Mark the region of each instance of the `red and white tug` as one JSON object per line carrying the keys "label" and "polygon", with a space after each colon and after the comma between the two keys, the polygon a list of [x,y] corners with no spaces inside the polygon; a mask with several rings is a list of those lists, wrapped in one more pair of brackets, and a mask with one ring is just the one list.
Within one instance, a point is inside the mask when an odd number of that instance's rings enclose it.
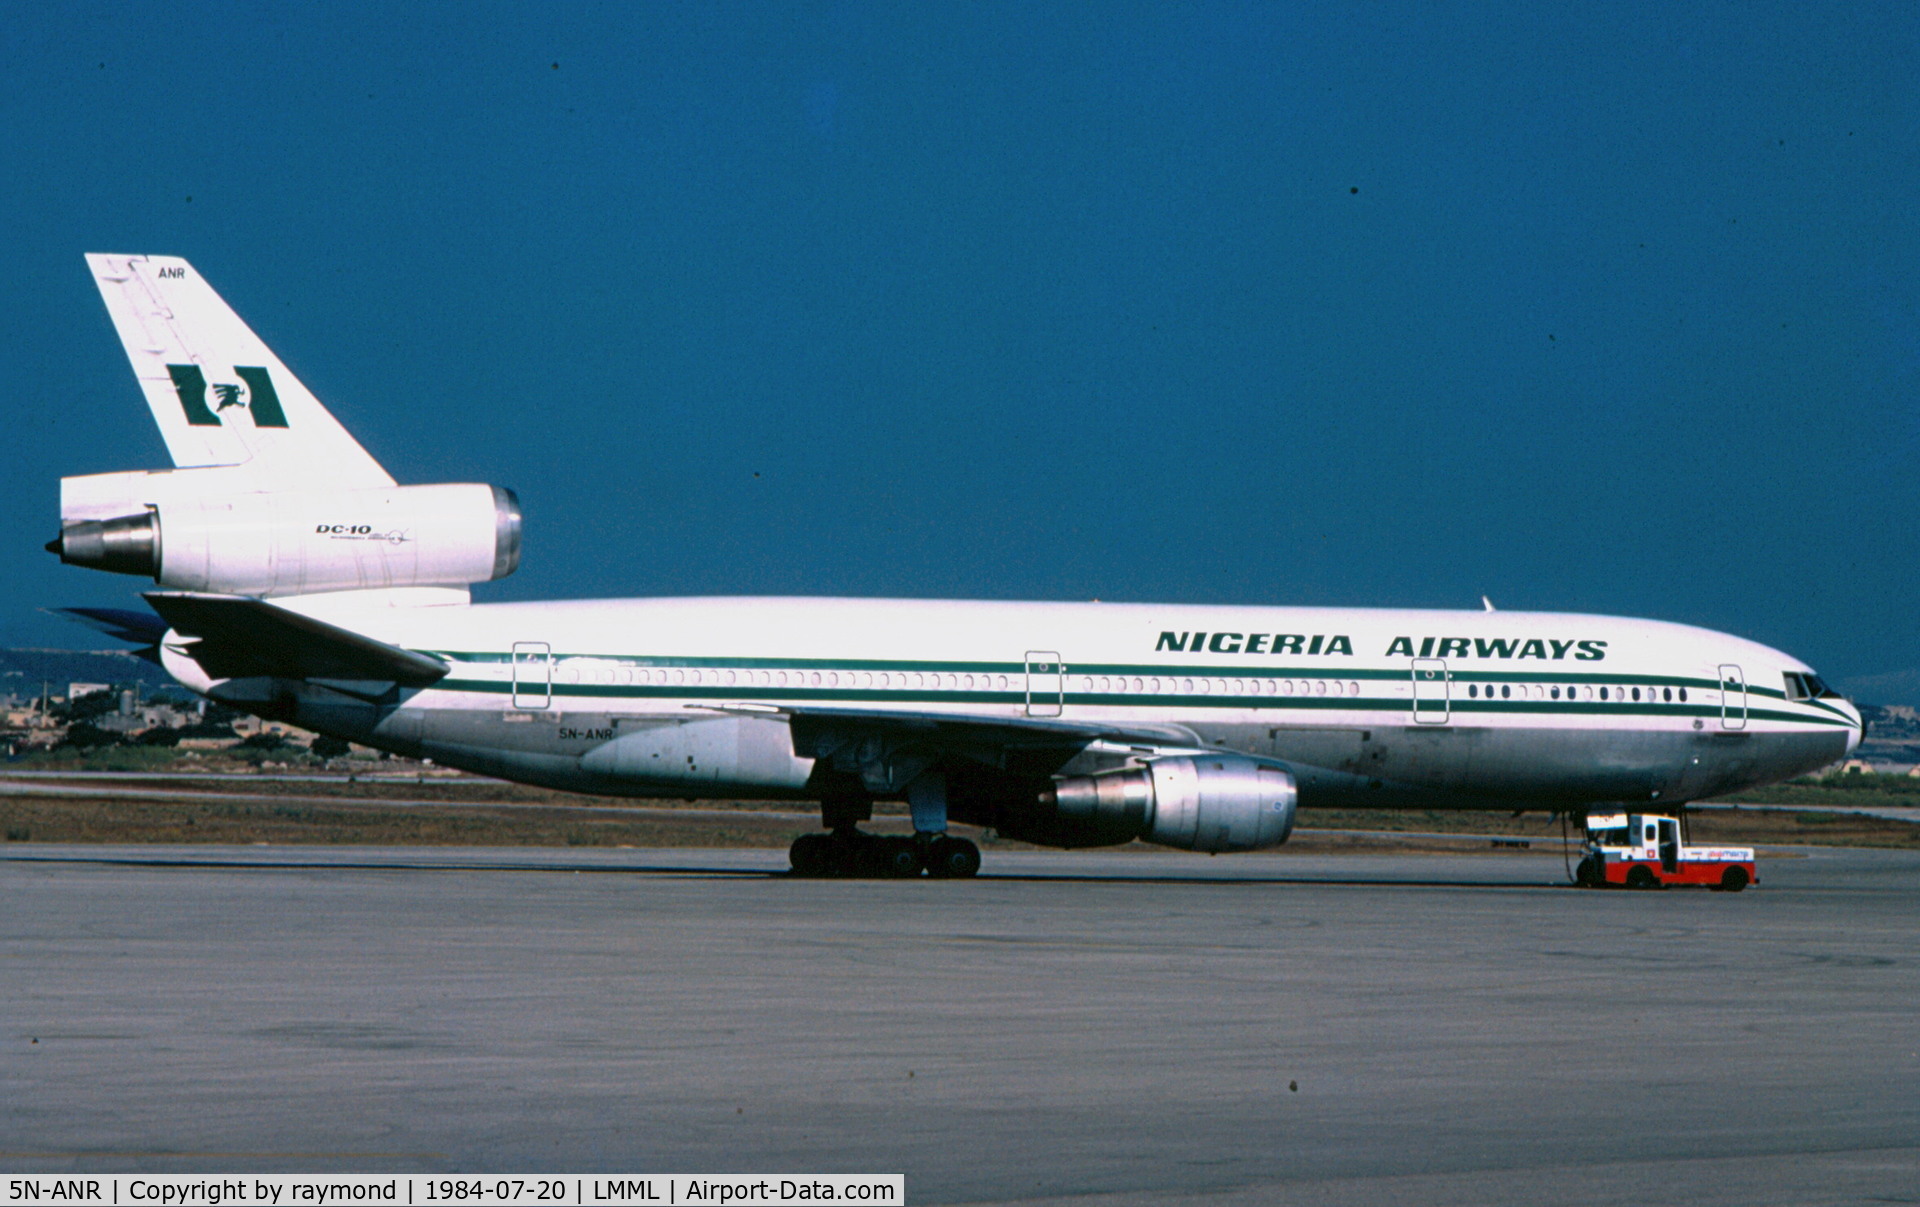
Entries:
{"label": "red and white tug", "polygon": [[1753,848],[1689,845],[1685,840],[1681,819],[1669,815],[1609,813],[1587,815],[1583,857],[1575,872],[1575,882],[1588,887],[1624,886],[1631,888],[1653,888],[1671,885],[1701,885],[1717,891],[1738,892],[1758,880]]}

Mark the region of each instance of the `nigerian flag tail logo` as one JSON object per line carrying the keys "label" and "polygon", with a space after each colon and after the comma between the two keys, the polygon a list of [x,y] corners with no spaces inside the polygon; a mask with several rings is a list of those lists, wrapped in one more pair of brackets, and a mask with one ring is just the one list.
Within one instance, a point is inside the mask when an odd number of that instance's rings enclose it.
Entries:
{"label": "nigerian flag tail logo", "polygon": [[215,404],[208,406],[209,383],[198,364],[167,364],[167,369],[188,423],[194,426],[222,426],[221,413],[231,409],[247,410],[256,428],[285,428],[289,426],[267,368],[258,366],[234,366],[233,372],[246,384],[217,382],[210,385]]}

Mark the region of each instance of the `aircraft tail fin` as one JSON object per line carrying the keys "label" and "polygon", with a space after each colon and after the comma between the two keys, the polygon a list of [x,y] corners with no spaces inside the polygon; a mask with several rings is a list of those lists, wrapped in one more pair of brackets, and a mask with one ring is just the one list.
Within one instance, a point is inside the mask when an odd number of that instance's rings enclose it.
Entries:
{"label": "aircraft tail fin", "polygon": [[85,257],[176,467],[242,466],[266,488],[283,489],[289,486],[366,487],[391,486],[395,482],[183,258],[95,253]]}

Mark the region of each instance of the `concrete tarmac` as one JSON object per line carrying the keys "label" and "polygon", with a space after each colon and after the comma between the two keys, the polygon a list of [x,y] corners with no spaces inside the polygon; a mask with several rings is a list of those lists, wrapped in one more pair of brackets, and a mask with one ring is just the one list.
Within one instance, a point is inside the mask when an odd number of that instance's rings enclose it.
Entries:
{"label": "concrete tarmac", "polygon": [[1744,894],[1567,889],[1557,854],[1191,856],[1156,852],[994,854],[976,882],[791,881],[775,852],[16,846],[0,850],[0,1170],[61,1171],[905,1172],[910,1202],[1240,1203],[1831,1203],[1920,1199],[1920,853],[1823,849],[1763,861],[1761,886]]}

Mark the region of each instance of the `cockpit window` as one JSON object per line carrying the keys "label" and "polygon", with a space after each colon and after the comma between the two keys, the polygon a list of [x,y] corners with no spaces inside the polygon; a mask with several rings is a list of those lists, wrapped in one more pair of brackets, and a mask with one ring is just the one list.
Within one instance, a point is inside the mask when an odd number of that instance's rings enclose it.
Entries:
{"label": "cockpit window", "polygon": [[1823,698],[1836,698],[1840,695],[1828,685],[1814,672],[1785,672],[1786,698],[1790,700],[1803,700]]}

